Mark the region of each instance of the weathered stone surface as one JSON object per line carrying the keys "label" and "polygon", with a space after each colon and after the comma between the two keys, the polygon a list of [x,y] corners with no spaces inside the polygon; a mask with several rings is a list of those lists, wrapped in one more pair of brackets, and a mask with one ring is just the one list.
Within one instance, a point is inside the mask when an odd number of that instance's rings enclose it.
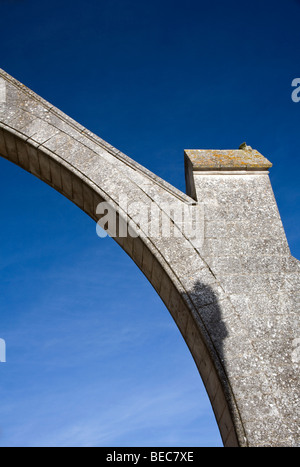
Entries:
{"label": "weathered stone surface", "polygon": [[[105,200],[117,213],[117,224],[131,229],[133,236],[116,235],[115,239],[143,272],[169,309],[192,354],[207,390],[225,446],[296,446],[300,444],[299,431],[299,365],[300,361],[299,302],[300,270],[298,261],[291,256],[267,171],[272,164],[259,153],[246,146],[238,150],[185,150],[187,194],[182,193],[68,117],[8,75],[0,70],[1,96],[6,97],[0,101],[0,154],[35,175],[71,200],[95,220],[99,220],[98,204]],[[182,210],[200,214],[196,231],[201,233],[200,240],[193,237],[178,213]],[[164,223],[170,235],[166,236],[154,229],[152,222],[158,220],[158,228]],[[124,198],[128,201],[129,210],[123,206]]]}
{"label": "weathered stone surface", "polygon": [[240,170],[265,170],[273,166],[262,154],[261,154],[256,150],[246,150],[241,149],[237,150],[185,150],[185,154],[191,162],[194,171],[201,170],[201,171],[208,170],[224,170],[226,171],[231,169]]}

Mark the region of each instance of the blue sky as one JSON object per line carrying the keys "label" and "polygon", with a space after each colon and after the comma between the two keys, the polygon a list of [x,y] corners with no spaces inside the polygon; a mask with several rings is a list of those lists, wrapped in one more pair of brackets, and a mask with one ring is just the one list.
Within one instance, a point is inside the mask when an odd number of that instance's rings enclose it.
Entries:
{"label": "blue sky", "polygon": [[[154,0],[147,2],[132,0],[63,1],[1,0],[0,67],[105,140],[184,192],[183,150],[210,148],[233,149],[245,141],[274,163],[270,177],[293,256],[300,258],[299,173],[299,129],[300,103],[291,101],[292,80],[300,75],[299,57],[300,31],[299,24],[300,2],[295,0],[210,1],[194,0]],[[166,309],[143,275],[113,240],[97,238],[94,223],[74,205],[43,183],[4,160],[0,160],[1,229],[0,234],[0,335],[7,343],[7,363],[0,365],[0,446],[222,446],[211,407],[189,352]]]}

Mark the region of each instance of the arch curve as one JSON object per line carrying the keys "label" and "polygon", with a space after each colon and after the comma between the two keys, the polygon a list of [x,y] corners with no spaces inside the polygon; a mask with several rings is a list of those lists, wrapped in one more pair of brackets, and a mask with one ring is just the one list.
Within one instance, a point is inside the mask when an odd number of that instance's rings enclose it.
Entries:
{"label": "arch curve", "polygon": [[[145,206],[155,203],[159,212],[163,210],[162,205],[170,203],[193,205],[193,200],[143,168],[79,125],[10,77],[5,74],[6,94],[6,103],[1,107],[0,138],[0,154],[49,185],[73,202],[96,222],[98,222],[97,205],[102,202],[109,202],[128,224],[128,214],[123,212],[119,202],[121,193],[128,198],[128,204],[138,201]],[[130,226],[134,228],[136,235],[123,237],[118,236],[114,238],[141,270],[153,286],[169,310],[192,353],[210,397],[223,440],[234,438],[236,444],[235,431],[231,417],[231,410],[225,396],[214,361],[209,354],[214,349],[213,342],[209,351],[195,318],[196,311],[187,287],[180,275],[179,267],[182,262],[182,250],[191,255],[194,250],[190,242],[178,229],[178,237],[171,239],[177,243],[177,247],[171,246],[168,238],[152,239],[143,234],[143,226],[137,225],[134,219],[130,219]],[[212,275],[196,251],[198,258],[197,272],[203,270],[203,276]],[[215,300],[213,288],[203,284],[207,295],[211,295],[210,301]],[[170,259],[171,254],[176,262],[177,270],[172,265]],[[198,287],[203,287],[199,274]],[[169,217],[169,223],[173,225],[173,220]]]}
{"label": "arch curve", "polygon": [[[21,167],[49,185],[73,202],[96,222],[98,222],[97,207],[101,202],[109,202],[117,214],[118,223],[130,224],[134,234],[125,236],[118,234],[114,238],[141,270],[153,286],[170,312],[185,340],[196,363],[210,399],[220,431],[225,446],[245,446],[257,444],[257,436],[252,434],[253,419],[249,415],[248,401],[251,397],[244,388],[245,400],[241,400],[241,392],[237,389],[238,374],[232,362],[240,363],[247,348],[251,357],[257,355],[252,346],[252,338],[245,323],[238,319],[237,307],[234,302],[234,294],[228,293],[221,277],[213,268],[213,264],[186,233],[183,227],[165,207],[171,204],[181,208],[199,209],[199,203],[162,180],[84,128],[5,73],[0,70],[0,81],[4,97],[0,103],[0,155]],[[159,217],[165,219],[173,233],[172,238],[149,235],[149,218],[129,216],[121,202],[122,196],[130,204],[139,203],[150,210],[153,205]],[[248,369],[249,361],[242,371],[243,385],[254,383],[252,378],[246,379]],[[234,346],[237,341],[239,347],[237,356]]]}

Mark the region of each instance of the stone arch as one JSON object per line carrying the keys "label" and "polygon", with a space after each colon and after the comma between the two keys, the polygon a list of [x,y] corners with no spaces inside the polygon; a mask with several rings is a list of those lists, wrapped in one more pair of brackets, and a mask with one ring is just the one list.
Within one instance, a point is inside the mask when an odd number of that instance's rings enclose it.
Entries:
{"label": "stone arch", "polygon": [[[123,236],[117,235],[115,239],[142,271],[153,286],[169,310],[185,340],[196,363],[210,399],[225,447],[269,444],[264,435],[261,442],[253,427],[253,407],[248,407],[254,391],[260,391],[263,383],[268,394],[270,382],[268,378],[264,378],[266,367],[255,369],[249,360],[257,357],[247,325],[239,315],[239,309],[245,309],[245,303],[239,303],[235,293],[227,290],[226,280],[214,265],[214,259],[207,250],[207,243],[202,249],[185,231],[182,224],[171,215],[166,206],[171,205],[182,209],[186,207],[193,211],[201,209],[198,193],[198,201],[176,189],[81,126],[5,73],[0,70],[0,154],[37,177],[68,198],[97,222],[97,205],[105,200],[118,212],[118,219],[131,226],[135,235]],[[149,235],[149,218],[135,218],[134,213],[129,217],[120,200],[121,194],[129,203],[139,203],[150,210],[154,205],[157,213],[166,220],[173,232],[172,238]],[[192,156],[187,158],[187,173],[194,169]],[[255,387],[250,395],[247,388],[251,384]],[[238,376],[234,361],[241,372]],[[250,358],[243,359],[247,350]],[[268,398],[261,405],[270,403]],[[194,183],[194,195],[198,184]]]}

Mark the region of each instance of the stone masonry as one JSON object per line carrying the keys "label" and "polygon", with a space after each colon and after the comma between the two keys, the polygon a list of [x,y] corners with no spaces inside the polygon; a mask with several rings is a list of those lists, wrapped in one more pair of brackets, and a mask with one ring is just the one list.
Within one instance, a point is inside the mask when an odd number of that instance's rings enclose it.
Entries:
{"label": "stone masonry", "polygon": [[[300,350],[299,313],[299,287],[300,279],[299,262],[291,255],[268,175],[271,163],[258,152],[245,145],[237,150],[185,150],[185,159],[187,194],[181,192],[87,130],[0,69],[0,155],[36,176],[68,198],[98,223],[97,205],[105,201],[115,210],[119,224],[129,224],[135,235],[118,235],[114,238],[143,272],[168,308],[191,352],[208,393],[225,446],[299,446],[299,372]],[[154,235],[149,227],[150,217],[128,214],[120,203],[120,195],[135,207],[141,205],[169,224],[173,236]],[[171,205],[178,211],[185,209],[192,213],[201,213],[197,227],[201,233],[201,242],[187,233],[181,221],[167,208]]]}

